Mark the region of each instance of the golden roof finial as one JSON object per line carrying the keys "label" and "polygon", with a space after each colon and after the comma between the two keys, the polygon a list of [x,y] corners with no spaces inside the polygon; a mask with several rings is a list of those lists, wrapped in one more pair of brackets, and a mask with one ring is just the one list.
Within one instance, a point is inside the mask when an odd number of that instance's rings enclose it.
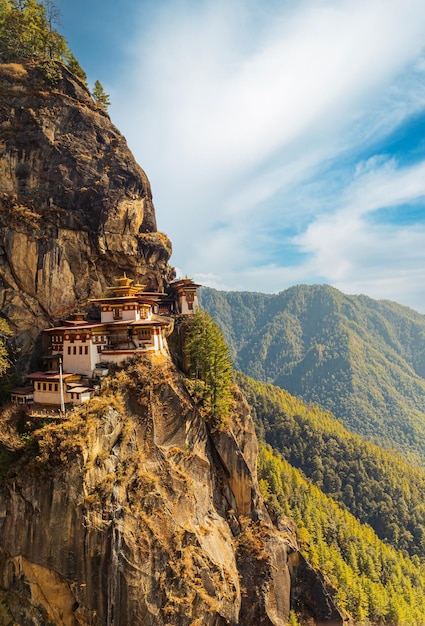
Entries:
{"label": "golden roof finial", "polygon": [[124,272],[122,276],[118,278],[115,279],[119,286],[130,286],[133,281],[133,280],[127,277],[126,272]]}

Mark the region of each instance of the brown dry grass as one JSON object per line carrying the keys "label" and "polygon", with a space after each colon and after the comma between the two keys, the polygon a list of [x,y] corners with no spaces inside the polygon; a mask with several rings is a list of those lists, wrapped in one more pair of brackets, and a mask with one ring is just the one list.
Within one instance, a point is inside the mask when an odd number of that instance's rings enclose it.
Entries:
{"label": "brown dry grass", "polygon": [[0,64],[0,73],[3,77],[10,78],[16,80],[23,79],[27,77],[27,71],[21,64],[17,63],[8,63],[6,64]]}
{"label": "brown dry grass", "polygon": [[271,529],[263,522],[253,522],[247,517],[241,515],[240,520],[242,527],[242,531],[237,540],[238,547],[240,551],[250,556],[256,560],[265,562],[269,560],[269,556],[266,550],[266,538]]}

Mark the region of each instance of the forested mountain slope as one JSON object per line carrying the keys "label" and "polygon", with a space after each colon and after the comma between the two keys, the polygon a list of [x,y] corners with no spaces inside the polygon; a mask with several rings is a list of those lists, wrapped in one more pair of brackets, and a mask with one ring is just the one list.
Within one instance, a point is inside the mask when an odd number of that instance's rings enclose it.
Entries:
{"label": "forested mountain slope", "polygon": [[238,372],[237,381],[249,403],[260,438],[282,454],[286,460],[325,493],[348,509],[358,520],[371,526],[379,537],[399,550],[425,558],[425,472],[409,463],[400,456],[388,452],[350,432],[329,413],[313,405],[307,405],[287,392],[275,386],[258,382]]}
{"label": "forested mountain slope", "polygon": [[[417,556],[410,558],[380,540],[369,526],[361,524],[348,512],[304,478],[301,472],[293,467],[268,447],[263,447],[260,452],[259,472],[260,484],[269,506],[296,521],[299,530],[298,537],[304,555],[314,567],[318,567],[325,574],[325,580],[336,586],[335,599],[340,607],[345,608],[354,619],[356,626],[366,624],[400,626],[422,626],[425,622],[425,578],[423,566]],[[301,620],[300,625],[311,623]],[[297,614],[296,600],[293,606]]]}
{"label": "forested mountain slope", "polygon": [[336,589],[335,598],[340,608],[347,610],[357,624],[364,623],[421,626],[425,623],[425,573],[423,567],[425,551],[425,472],[411,465],[401,457],[386,451],[350,432],[330,413],[314,405],[308,405],[278,387],[256,381],[239,372],[235,377],[249,404],[259,437],[265,443],[260,447],[259,470],[260,486],[271,514],[277,518],[287,516],[297,524],[301,551],[311,564],[324,573],[325,577]]}
{"label": "forested mountain slope", "polygon": [[384,446],[402,451],[412,459],[425,461],[425,317],[409,308],[387,301],[377,301],[365,296],[347,296],[328,285],[302,286],[293,287],[276,295],[244,292],[221,292],[207,288],[201,290],[201,305],[210,312],[222,329],[233,355],[236,367],[255,379],[274,383],[307,401],[312,401],[330,410],[351,429]]}

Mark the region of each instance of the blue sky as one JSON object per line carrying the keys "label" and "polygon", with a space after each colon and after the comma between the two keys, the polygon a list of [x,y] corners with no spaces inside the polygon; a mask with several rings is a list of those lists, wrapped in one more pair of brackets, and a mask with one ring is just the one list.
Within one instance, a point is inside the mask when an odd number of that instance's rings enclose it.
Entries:
{"label": "blue sky", "polygon": [[173,242],[172,263],[180,273],[219,289],[277,292],[300,283],[328,283],[347,293],[357,293],[394,300],[425,313],[425,4],[424,0],[122,0],[56,0],[62,15],[61,29],[92,83],[98,78],[111,98],[110,115],[151,181],[159,231],[166,232]]}

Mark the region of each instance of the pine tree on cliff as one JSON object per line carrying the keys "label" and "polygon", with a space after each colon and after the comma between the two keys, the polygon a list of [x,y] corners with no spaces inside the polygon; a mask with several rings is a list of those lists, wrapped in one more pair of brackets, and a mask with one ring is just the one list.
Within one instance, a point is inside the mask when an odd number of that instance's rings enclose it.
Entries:
{"label": "pine tree on cliff", "polygon": [[102,85],[99,80],[96,80],[92,93],[94,99],[97,105],[106,110],[110,103],[109,95],[105,93]]}
{"label": "pine tree on cliff", "polygon": [[198,308],[194,315],[190,317],[188,324],[188,334],[186,346],[186,352],[188,357],[190,374],[196,380],[202,383],[197,390],[197,395],[201,397],[203,401],[210,411],[213,419],[221,420],[229,414],[231,403],[231,386],[233,381],[231,357],[227,346],[220,330],[207,312]]}
{"label": "pine tree on cliff", "polygon": [[70,51],[67,55],[67,65],[70,71],[74,74],[81,79],[84,84],[87,84],[87,75],[81,67],[78,61]]}

